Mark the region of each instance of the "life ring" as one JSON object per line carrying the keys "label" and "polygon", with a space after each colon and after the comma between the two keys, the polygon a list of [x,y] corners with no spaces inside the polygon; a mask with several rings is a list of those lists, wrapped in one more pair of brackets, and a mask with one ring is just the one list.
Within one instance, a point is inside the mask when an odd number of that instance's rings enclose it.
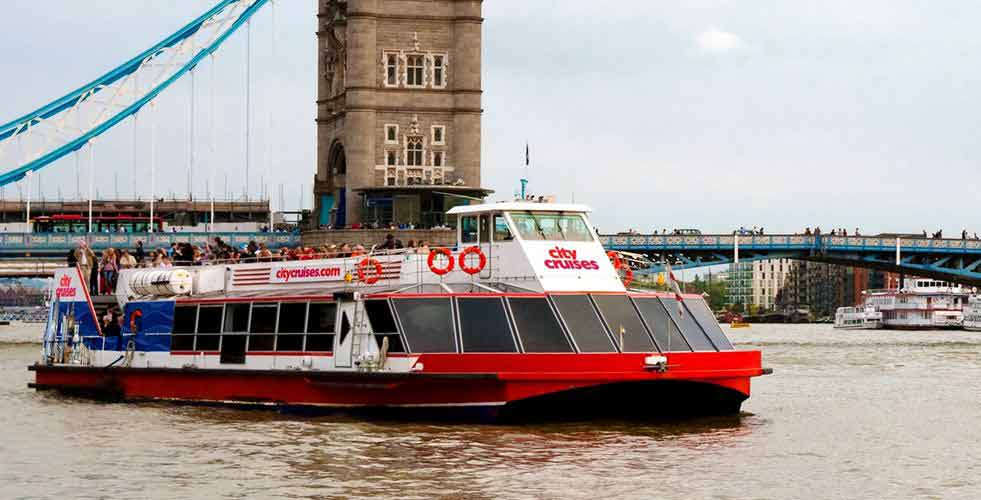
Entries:
{"label": "life ring", "polygon": [[142,310],[136,308],[130,315],[129,321],[130,329],[131,333],[138,334],[137,324],[137,320],[143,316]]}
{"label": "life ring", "polygon": [[624,287],[628,287],[632,282],[634,277],[632,269],[628,266],[623,266],[625,271],[622,279]]}
{"label": "life ring", "polygon": [[623,261],[618,253],[614,251],[608,251],[607,255],[610,259],[613,266],[618,275],[620,270],[624,269],[623,277],[621,278],[625,287],[632,283],[633,279],[633,272],[630,266]]}
{"label": "life ring", "polygon": [[[485,268],[487,261],[486,256],[478,246],[470,246],[462,251],[459,256],[459,266],[461,270],[468,274],[473,275],[477,274]],[[471,254],[476,254],[479,260],[477,266],[467,266],[465,258]]]}
{"label": "life ring", "polygon": [[612,251],[607,251],[607,255],[614,267],[614,269],[620,269],[623,264],[621,259],[619,253]]}
{"label": "life ring", "polygon": [[[428,258],[428,266],[433,273],[439,276],[445,275],[453,270],[454,266],[454,260],[451,251],[447,248],[435,248],[430,251]],[[438,267],[435,263],[435,258],[439,255],[444,255],[447,260],[447,264],[445,268]]]}
{"label": "life ring", "polygon": [[[383,270],[381,263],[377,259],[368,257],[360,261],[357,267],[357,272],[359,280],[369,285],[375,284],[381,277]],[[375,273],[371,276],[367,276],[366,268],[371,265],[374,266]]]}

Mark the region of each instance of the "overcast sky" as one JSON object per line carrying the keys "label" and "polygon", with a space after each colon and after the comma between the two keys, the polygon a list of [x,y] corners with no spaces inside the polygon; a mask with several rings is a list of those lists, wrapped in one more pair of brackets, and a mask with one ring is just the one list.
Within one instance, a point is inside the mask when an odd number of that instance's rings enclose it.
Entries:
{"label": "overcast sky", "polygon": [[[936,230],[981,232],[981,216],[977,209],[981,68],[979,64],[981,3],[965,1],[683,1],[489,0],[484,3],[484,61],[483,180],[501,198],[511,197],[523,172],[524,142],[531,142],[531,191],[592,204],[601,230],[697,227],[711,232],[761,224],[770,232],[795,231],[807,226],[862,228],[863,232]],[[208,8],[212,1],[45,0],[4,0],[0,26],[0,122],[39,106],[120,63]],[[256,149],[252,191],[257,193],[260,173],[268,185],[287,185],[289,207],[297,205],[302,190],[308,206],[315,165],[316,0],[278,0],[278,57],[272,59],[269,11],[256,19]],[[216,68],[220,85],[216,187],[222,192],[227,174],[230,192],[243,191],[244,38],[239,34],[220,51]],[[186,193],[188,89],[184,83],[160,98],[161,192]],[[126,124],[97,145],[97,170],[117,173],[122,196],[132,193],[132,128]],[[46,195],[75,193],[74,163],[61,161],[43,174]],[[201,68],[197,126],[207,128],[208,68]],[[113,194],[115,173],[102,178],[99,192]],[[138,139],[137,156],[146,158],[147,131]],[[201,165],[195,190],[203,193],[207,167]],[[137,170],[138,189],[146,190],[146,165]],[[266,140],[274,152],[271,165],[265,161]],[[264,123],[272,109],[272,129]]]}

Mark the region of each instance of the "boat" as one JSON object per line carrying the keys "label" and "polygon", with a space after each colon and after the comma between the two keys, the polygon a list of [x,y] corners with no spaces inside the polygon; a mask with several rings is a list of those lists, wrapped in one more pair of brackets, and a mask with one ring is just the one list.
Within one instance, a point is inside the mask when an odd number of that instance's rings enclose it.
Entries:
{"label": "boat", "polygon": [[866,291],[864,304],[877,308],[882,314],[883,327],[889,329],[961,329],[963,324],[963,308],[968,305],[969,291],[961,286],[949,282],[923,278],[909,278],[904,280],[902,289],[874,290]]}
{"label": "boat", "polygon": [[839,329],[880,329],[883,325],[883,314],[873,304],[865,304],[864,306],[856,307],[839,307],[836,311],[834,323],[834,328]]}
{"label": "boat", "polygon": [[963,328],[968,331],[981,331],[981,296],[973,295],[969,298],[968,302],[963,311]]}
{"label": "boat", "polygon": [[[602,248],[585,205],[519,202],[457,206],[447,213],[456,219],[457,244],[452,248],[373,250],[364,255],[323,255],[313,260],[256,262],[122,271],[113,297],[90,298],[76,267],[57,270],[43,359],[31,366],[34,388],[125,401],[157,400],[416,417],[501,419],[615,417],[638,418],[737,413],[750,394],[751,379],[770,372],[762,367],[760,350],[735,350],[702,297],[630,290],[626,261]],[[118,308],[121,320],[104,326],[95,320]]]}

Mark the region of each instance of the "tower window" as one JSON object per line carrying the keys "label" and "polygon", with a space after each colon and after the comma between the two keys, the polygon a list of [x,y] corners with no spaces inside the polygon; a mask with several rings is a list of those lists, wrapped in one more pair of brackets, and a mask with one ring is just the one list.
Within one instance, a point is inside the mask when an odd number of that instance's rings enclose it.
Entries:
{"label": "tower window", "polygon": [[440,152],[434,152],[433,155],[433,160],[432,165],[436,167],[440,167],[443,166],[443,152],[439,151]]}
{"label": "tower window", "polygon": [[436,145],[441,145],[445,144],[445,126],[439,125],[433,125],[432,128],[432,143]]}
{"label": "tower window", "polygon": [[386,54],[386,86],[397,86],[397,76],[398,56],[395,54]]}
{"label": "tower window", "polygon": [[386,154],[386,164],[390,166],[395,166],[397,162],[397,156],[395,151],[388,151]]}
{"label": "tower window", "polygon": [[445,87],[445,58],[441,55],[433,56],[433,87]]}
{"label": "tower window", "polygon": [[421,55],[410,55],[406,57],[407,62],[406,75],[406,86],[421,87],[424,85],[423,77],[424,65],[424,57]]}
{"label": "tower window", "polygon": [[409,141],[407,148],[407,158],[406,165],[411,166],[423,166],[423,147],[422,140],[417,138]]}
{"label": "tower window", "polygon": [[385,124],[385,144],[398,144],[398,140],[399,126],[396,124]]}

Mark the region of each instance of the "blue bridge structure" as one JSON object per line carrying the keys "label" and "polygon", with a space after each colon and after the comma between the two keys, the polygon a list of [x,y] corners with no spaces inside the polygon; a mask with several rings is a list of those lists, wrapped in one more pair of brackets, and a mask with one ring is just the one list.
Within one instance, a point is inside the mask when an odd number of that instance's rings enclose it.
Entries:
{"label": "blue bridge structure", "polygon": [[600,237],[606,249],[641,254],[654,263],[640,272],[656,273],[662,270],[662,262],[667,261],[676,269],[689,269],[730,263],[773,259],[791,259],[859,267],[949,281],[974,286],[981,286],[981,240],[940,239],[900,236],[747,235],[605,235]]}

